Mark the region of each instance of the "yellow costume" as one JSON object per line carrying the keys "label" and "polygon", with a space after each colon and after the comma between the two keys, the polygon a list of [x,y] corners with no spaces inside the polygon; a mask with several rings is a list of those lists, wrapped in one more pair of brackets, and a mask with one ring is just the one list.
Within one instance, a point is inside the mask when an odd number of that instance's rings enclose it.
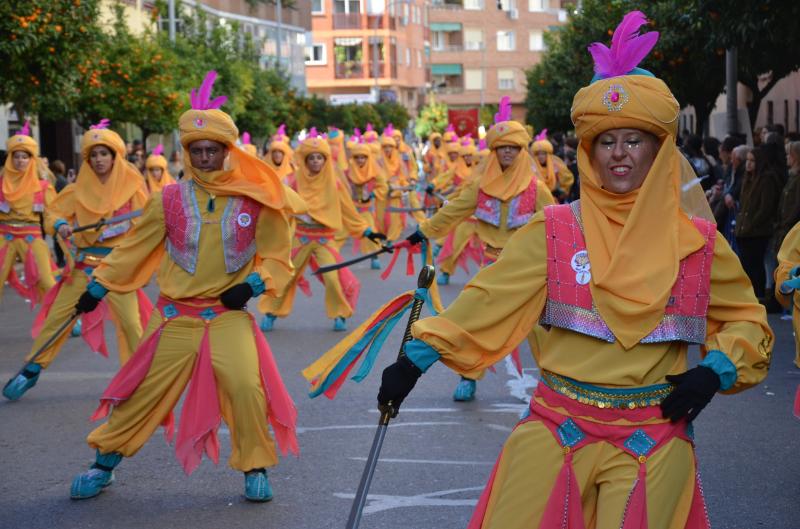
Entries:
{"label": "yellow costume", "polygon": [[[42,237],[40,222],[41,217],[50,206],[56,197],[55,189],[38,169],[39,165],[39,147],[35,140],[26,134],[27,128],[7,140],[7,156],[3,170],[0,174],[0,297],[6,281],[15,286],[16,290],[33,304],[37,303],[55,283],[49,249]],[[13,158],[15,152],[27,152],[30,158],[24,172],[14,169]],[[24,264],[24,283],[18,279],[13,267],[18,258]]]}
{"label": "yellow costume", "polygon": [[800,368],[800,295],[796,289],[785,292],[781,290],[782,283],[795,277],[790,272],[800,265],[800,222],[790,230],[785,237],[778,253],[778,266],[774,272],[775,284],[775,297],[784,307],[792,309],[792,320],[796,349],[794,364]]}
{"label": "yellow costume", "polygon": [[[678,394],[690,373],[714,377],[720,391],[737,392],[759,383],[767,375],[773,339],[764,308],[759,305],[737,257],[708,221],[690,218],[680,207],[680,154],[675,145],[679,106],[663,82],[631,65],[623,73],[603,74],[576,94],[571,113],[580,142],[578,161],[582,177],[582,198],[579,204],[547,207],[510,238],[497,262],[483,269],[440,316],[419,321],[412,328],[415,339],[405,347],[409,359],[423,370],[438,359],[464,376],[475,376],[504,357],[542,321],[552,326],[534,355],[542,374],[530,407],[530,417],[521,421],[507,441],[470,524],[469,529],[549,529],[569,520],[569,527],[601,528],[676,529],[707,527],[701,490],[696,479],[691,430],[685,416],[662,417],[661,402]],[[595,138],[608,129],[631,128],[655,134],[661,147],[641,188],[617,195],[604,189],[590,159]],[[633,37],[626,34],[621,45],[634,45],[645,15],[634,11],[619,27],[633,28]],[[704,359],[699,367],[687,371],[687,343],[701,343]],[[697,327],[672,326],[673,317]],[[651,32],[645,53],[656,43]]]}
{"label": "yellow costume", "polygon": [[[96,223],[101,219],[142,209],[147,201],[147,190],[138,170],[125,159],[125,144],[118,134],[107,128],[95,128],[85,132],[81,144],[82,162],[76,182],[65,187],[46,212],[45,227],[49,233],[56,233],[61,225],[80,226]],[[31,361],[33,355],[69,317],[97,267],[111,252],[133,233],[134,220],[108,226],[100,230],[83,231],[73,235],[69,247],[74,247],[74,254],[68,259],[68,267],[72,268],[52,291],[53,299],[46,303],[38,317],[36,336],[27,360]],[[148,315],[140,313],[140,308],[149,310],[149,303],[137,295],[136,288],[126,292],[110,295],[107,300],[110,319],[114,322],[117,332],[120,363],[125,364],[137,346],[143,331],[142,321]],[[99,145],[107,147],[114,153],[113,167],[105,183],[101,182],[88,161],[91,149]],[[98,333],[102,334],[102,320],[99,327],[90,324],[93,314],[83,316],[83,336],[93,349],[106,355],[103,336],[92,338]],[[35,363],[45,370],[57,356],[69,333],[63,333],[52,345],[36,358]]]}
{"label": "yellow costume", "polygon": [[[375,231],[383,222],[378,220],[379,205],[385,207],[388,190],[385,173],[379,166],[370,147],[364,143],[353,143],[350,148],[350,161],[347,176],[352,194],[352,200],[359,214],[368,225],[371,230]],[[368,253],[378,249],[378,245],[363,237],[360,242],[361,252]],[[365,156],[367,160],[363,167],[358,165],[356,156]]]}
{"label": "yellow costume", "polygon": [[[294,181],[294,166],[293,162],[294,152],[289,143],[288,139],[284,135],[279,137],[273,137],[266,155],[265,161],[276,173],[281,181],[288,185],[292,185]],[[273,159],[272,154],[275,150],[281,152],[283,156],[280,164],[276,164]]]}
{"label": "yellow costume", "polygon": [[[271,422],[280,449],[298,452],[294,429],[296,411],[286,392],[267,345],[244,306],[249,296],[276,296],[292,277],[288,215],[294,213],[279,178],[266,164],[235,146],[239,133],[230,117],[208,101],[214,76],[208,75],[198,96],[193,95],[191,108],[180,117],[179,126],[187,166],[184,181],[153,195],[135,232],[98,267],[88,291],[129,292],[141,286],[158,270],[160,298],[139,350],[106,389],[94,418],[104,417],[111,408],[109,419],[88,435],[88,445],[97,449],[98,463],[92,468],[109,471],[123,457],[134,456],[161,423],[171,426],[171,413],[188,383],[189,387],[177,434],[176,453],[187,474],[197,467],[204,451],[216,462],[220,450],[216,432],[222,419],[229,426],[232,450],[228,465],[246,473],[246,498],[263,502],[272,497],[263,469],[279,462],[267,422]],[[189,146],[202,139],[225,145],[223,169],[206,172],[192,166]],[[102,490],[84,473],[73,482],[72,498],[92,497]]]}
{"label": "yellow costume", "polygon": [[[168,163],[165,157],[161,153],[163,152],[163,148],[160,144],[146,160],[146,176],[147,188],[151,194],[159,192],[168,185],[176,183],[176,180],[170,174],[168,170]],[[156,178],[152,171],[157,168],[161,169],[160,177]]]}
{"label": "yellow costume", "polygon": [[[552,193],[560,195],[568,195],[574,182],[574,176],[562,159],[554,155],[553,144],[544,136],[535,140],[532,146],[531,153],[534,161],[545,182]],[[544,165],[539,161],[539,153],[546,153],[546,161]]]}
{"label": "yellow costume", "polygon": [[[428,141],[428,148],[423,157],[423,169],[425,172],[429,181],[437,175],[439,160],[441,156],[440,152],[442,135],[437,132],[429,134]],[[440,146],[435,145],[438,139]]]}
{"label": "yellow costume", "polygon": [[[260,310],[268,315],[283,317],[288,316],[292,309],[297,287],[307,266],[311,263],[313,268],[334,264],[341,261],[341,257],[333,245],[335,233],[344,227],[352,237],[359,238],[370,233],[370,225],[359,215],[350,197],[337,177],[329,145],[326,140],[318,136],[312,136],[303,141],[297,151],[299,165],[296,173],[297,191],[308,207],[308,213],[295,216],[297,222],[292,252],[295,275],[276,299],[262,298],[259,304]],[[354,275],[347,268],[336,272],[331,272],[321,275],[326,289],[325,300],[328,317],[335,320],[349,318],[354,311],[360,286]],[[306,158],[313,153],[321,153],[325,158],[325,163],[319,173],[311,175],[306,164]]]}

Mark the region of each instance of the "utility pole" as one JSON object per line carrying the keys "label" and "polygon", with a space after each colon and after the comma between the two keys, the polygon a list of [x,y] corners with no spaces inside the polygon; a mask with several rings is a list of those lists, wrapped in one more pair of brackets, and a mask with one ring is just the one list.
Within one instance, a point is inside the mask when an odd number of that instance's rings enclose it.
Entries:
{"label": "utility pole", "polygon": [[277,64],[280,69],[281,65],[281,51],[282,29],[282,0],[277,0],[276,4],[277,32],[277,41],[276,48]]}
{"label": "utility pole", "polygon": [[176,25],[175,4],[175,0],[168,0],[168,28],[169,40],[174,43],[176,38]]}

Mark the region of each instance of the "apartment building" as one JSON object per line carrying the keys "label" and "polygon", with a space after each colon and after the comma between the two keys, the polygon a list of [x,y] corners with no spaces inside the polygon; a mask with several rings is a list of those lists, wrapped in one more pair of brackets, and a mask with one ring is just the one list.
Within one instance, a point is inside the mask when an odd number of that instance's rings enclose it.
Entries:
{"label": "apartment building", "polygon": [[424,102],[426,85],[429,81],[427,12],[425,0],[312,0],[312,40],[306,49],[305,66],[308,92],[335,103],[396,101],[404,105],[413,115]]}
{"label": "apartment building", "polygon": [[556,28],[567,21],[567,13],[561,6],[570,3],[557,0],[434,0],[430,8],[432,90],[437,94],[436,98],[452,108],[479,108],[486,104],[495,104],[505,95],[511,96],[512,114],[515,119],[523,120],[525,115],[526,78],[524,72],[539,60],[545,48],[543,36],[545,32]]}

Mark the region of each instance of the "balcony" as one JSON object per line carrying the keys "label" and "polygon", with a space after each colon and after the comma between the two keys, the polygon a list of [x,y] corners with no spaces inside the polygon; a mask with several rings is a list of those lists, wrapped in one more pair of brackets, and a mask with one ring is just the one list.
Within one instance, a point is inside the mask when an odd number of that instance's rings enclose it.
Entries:
{"label": "balcony", "polygon": [[361,29],[361,13],[333,13],[333,29]]}
{"label": "balcony", "polygon": [[464,46],[460,44],[447,44],[438,46],[434,45],[432,49],[433,52],[459,52],[464,51]]}
{"label": "balcony", "polygon": [[388,30],[395,30],[397,25],[397,20],[395,16],[390,15],[385,18],[383,14],[377,14],[373,15],[367,15],[367,29],[386,29],[388,25]]}
{"label": "balcony", "polygon": [[363,64],[361,62],[351,61],[338,63],[335,64],[335,75],[336,79],[359,79],[364,78]]}
{"label": "balcony", "polygon": [[462,1],[458,0],[433,0],[430,5],[431,9],[454,10],[462,10],[463,6]]}

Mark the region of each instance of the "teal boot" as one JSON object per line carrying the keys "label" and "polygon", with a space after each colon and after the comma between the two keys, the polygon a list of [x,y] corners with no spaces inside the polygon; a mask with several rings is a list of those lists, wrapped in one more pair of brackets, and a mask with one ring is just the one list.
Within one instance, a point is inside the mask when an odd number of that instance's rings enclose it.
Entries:
{"label": "teal boot", "polygon": [[2,393],[4,397],[11,401],[15,401],[22,397],[29,389],[36,385],[41,371],[41,365],[32,362],[27,364],[22,372],[12,379],[8,381],[3,389]]}
{"label": "teal boot", "polygon": [[96,461],[89,470],[78,475],[74,478],[71,486],[70,495],[71,499],[86,499],[94,497],[100,494],[104,489],[112,484],[114,480],[114,475],[113,470],[121,461],[123,456],[115,452],[103,455],[97,450]]}
{"label": "teal boot", "polygon": [[269,502],[273,497],[273,493],[266,474],[266,470],[262,468],[260,469],[254,469],[245,473],[245,497],[248,501],[257,502]]}
{"label": "teal boot", "polygon": [[273,330],[275,319],[276,321],[276,316],[272,314],[267,313],[263,317],[260,323],[260,330],[264,332],[269,332]]}
{"label": "teal boot", "polygon": [[459,402],[469,402],[474,400],[476,391],[476,381],[468,378],[462,377],[457,386],[453,396],[453,400]]}
{"label": "teal boot", "polygon": [[79,317],[79,319],[77,319],[75,324],[72,328],[71,333],[71,337],[80,337],[82,332],[82,321]]}
{"label": "teal boot", "polygon": [[450,274],[443,272],[438,275],[437,280],[437,284],[442,286],[450,284],[449,283]]}
{"label": "teal boot", "polygon": [[370,267],[373,270],[380,270],[381,268],[381,264],[378,258],[374,256],[371,260]]}
{"label": "teal boot", "polygon": [[346,319],[342,317],[336,317],[334,321],[333,331],[339,332],[347,330]]}

